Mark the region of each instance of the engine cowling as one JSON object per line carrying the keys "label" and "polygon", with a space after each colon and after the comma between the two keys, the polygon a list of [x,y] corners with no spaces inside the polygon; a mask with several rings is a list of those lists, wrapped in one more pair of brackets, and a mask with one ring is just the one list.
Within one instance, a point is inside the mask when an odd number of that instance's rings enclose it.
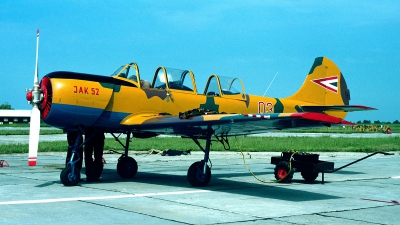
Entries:
{"label": "engine cowling", "polygon": [[113,93],[114,85],[114,79],[110,77],[70,72],[53,72],[42,78],[40,85],[40,90],[43,96],[40,104],[41,118],[46,124],[66,130],[74,129],[80,125],[87,127],[91,126],[100,116],[109,103],[111,97]]}

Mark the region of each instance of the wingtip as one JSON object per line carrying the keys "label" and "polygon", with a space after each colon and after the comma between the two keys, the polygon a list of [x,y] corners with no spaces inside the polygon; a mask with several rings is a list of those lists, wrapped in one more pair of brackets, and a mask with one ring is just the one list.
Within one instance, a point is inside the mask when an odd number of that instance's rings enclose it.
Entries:
{"label": "wingtip", "polygon": [[367,110],[378,110],[377,108],[361,105],[355,105],[355,107],[359,107],[360,109]]}

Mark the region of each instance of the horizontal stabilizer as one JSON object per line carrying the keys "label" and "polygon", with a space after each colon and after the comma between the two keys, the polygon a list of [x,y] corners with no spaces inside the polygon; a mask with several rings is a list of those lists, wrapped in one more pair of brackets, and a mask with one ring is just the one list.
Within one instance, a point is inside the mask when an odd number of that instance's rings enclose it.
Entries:
{"label": "horizontal stabilizer", "polygon": [[307,113],[299,113],[291,115],[292,118],[298,118],[305,119],[311,121],[317,121],[323,123],[335,124],[350,125],[354,125],[354,123],[332,116],[326,114],[309,112]]}
{"label": "horizontal stabilizer", "polygon": [[378,110],[375,108],[359,105],[332,105],[330,106],[301,106],[301,109],[306,112],[319,112],[328,111],[347,112],[359,111],[370,110]]}

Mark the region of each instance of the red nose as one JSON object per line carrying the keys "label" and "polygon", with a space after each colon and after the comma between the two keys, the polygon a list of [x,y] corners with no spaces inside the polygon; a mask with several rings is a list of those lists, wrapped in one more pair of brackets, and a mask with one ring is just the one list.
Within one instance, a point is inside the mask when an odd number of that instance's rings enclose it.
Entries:
{"label": "red nose", "polygon": [[33,96],[32,92],[28,92],[27,91],[26,98],[28,101],[32,101],[33,100]]}

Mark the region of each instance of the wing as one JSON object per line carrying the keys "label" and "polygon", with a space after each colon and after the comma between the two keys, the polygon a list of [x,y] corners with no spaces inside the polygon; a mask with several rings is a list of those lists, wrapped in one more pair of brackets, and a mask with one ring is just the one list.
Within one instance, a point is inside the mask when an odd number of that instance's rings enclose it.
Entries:
{"label": "wing", "polygon": [[121,124],[128,126],[132,132],[150,132],[158,134],[174,134],[184,136],[203,136],[212,130],[215,134],[219,135],[236,136],[263,133],[286,129],[297,129],[336,125],[353,125],[353,123],[331,116],[322,113],[310,112],[303,112],[299,113],[284,113],[262,114],[221,114],[203,115],[195,116],[184,119],[175,116],[161,115],[139,115],[127,117]]}

